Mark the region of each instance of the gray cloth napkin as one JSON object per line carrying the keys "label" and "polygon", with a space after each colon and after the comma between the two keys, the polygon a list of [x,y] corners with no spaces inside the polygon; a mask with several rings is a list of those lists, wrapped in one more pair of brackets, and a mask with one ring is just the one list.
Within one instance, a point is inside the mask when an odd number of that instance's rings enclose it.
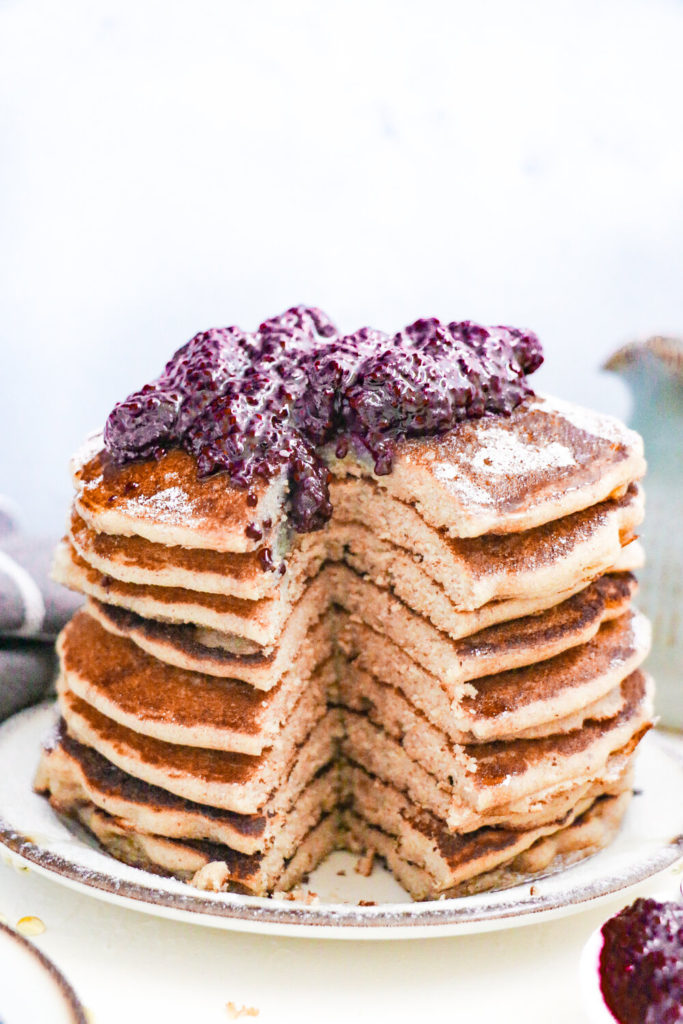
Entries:
{"label": "gray cloth napkin", "polygon": [[0,721],[21,708],[37,701],[47,694],[55,677],[56,665],[53,640],[83,600],[80,596],[72,593],[50,579],[49,574],[55,544],[54,540],[28,538],[18,530],[16,520],[5,503],[0,502]]}
{"label": "gray cloth napkin", "polygon": [[0,721],[17,711],[44,698],[51,692],[57,669],[57,660],[53,644],[24,641],[15,641],[0,639]]}

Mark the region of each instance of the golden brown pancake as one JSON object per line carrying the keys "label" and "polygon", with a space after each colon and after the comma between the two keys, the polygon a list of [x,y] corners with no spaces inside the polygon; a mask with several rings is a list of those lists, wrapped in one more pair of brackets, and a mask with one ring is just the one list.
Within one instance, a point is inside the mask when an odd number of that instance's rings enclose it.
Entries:
{"label": "golden brown pancake", "polygon": [[632,540],[643,517],[643,493],[633,484],[621,498],[607,501],[521,533],[455,539],[427,524],[414,507],[385,495],[382,488],[370,481],[345,480],[332,487],[334,511],[331,527],[343,542],[345,561],[360,572],[370,572],[375,582],[391,587],[410,605],[424,611],[412,601],[422,588],[414,570],[417,566],[458,610],[473,610],[493,601],[545,593],[555,594],[573,585],[576,578],[593,578],[610,569],[618,559],[622,548]]}
{"label": "golden brown pancake", "polygon": [[64,630],[58,644],[62,676],[69,690],[111,719],[136,731],[172,743],[259,755],[273,743],[300,697],[326,706],[332,644],[317,635],[312,636],[310,659],[301,658],[267,695],[241,681],[208,676],[164,665],[124,638],[112,636],[84,611],[79,611]]}
{"label": "golden brown pancake", "polygon": [[[223,473],[199,480],[194,459],[185,452],[175,449],[166,453],[157,461],[150,460],[117,466],[101,446],[101,438],[94,438],[72,461],[73,482],[76,489],[75,509],[88,525],[101,532],[124,536],[137,535],[157,543],[238,552],[256,551],[267,542],[281,515],[283,481],[257,484],[249,491],[235,487]],[[250,536],[246,531],[250,523],[260,524],[261,537]],[[248,493],[256,497],[256,505],[248,504]],[[271,524],[270,531],[262,525],[269,520]]]}
{"label": "golden brown pancake", "polygon": [[288,889],[336,847],[338,828],[336,813],[323,814],[308,832],[304,832],[296,810],[286,821],[279,843],[263,853],[248,855],[235,851],[229,847],[202,841],[181,841],[140,832],[124,819],[112,817],[89,804],[76,807],[73,814],[97,839],[103,848],[121,861],[158,874],[177,877],[203,889],[230,891],[255,895],[267,895],[280,886]]}
{"label": "golden brown pancake", "polygon": [[[537,397],[517,407],[509,417],[490,417],[463,422],[450,432],[435,437],[410,439],[400,444],[390,473],[373,479],[392,496],[415,506],[426,522],[453,537],[469,537],[525,531],[624,493],[629,484],[641,478],[645,471],[641,438],[616,420],[557,399]],[[369,465],[349,459],[330,463],[334,475],[372,476]]]}
{"label": "golden brown pancake", "polygon": [[455,540],[427,525],[413,507],[389,497],[369,480],[335,481],[330,491],[334,506],[334,517],[324,530],[312,535],[294,535],[277,553],[284,559],[264,569],[263,551],[237,554],[154,544],[142,539],[95,532],[74,511],[69,528],[69,541],[80,558],[102,574],[125,583],[233,596],[254,601],[280,592],[295,601],[307,579],[315,575],[324,560],[345,560],[361,573],[370,573],[374,580],[407,595],[408,604],[424,586],[415,564],[458,610],[473,610],[491,601],[546,592],[557,593],[588,573],[594,577],[613,566],[623,546],[631,540],[643,514],[642,492],[633,485],[622,498],[605,502],[523,533]]}
{"label": "golden brown pancake", "polygon": [[[625,612],[636,587],[635,579],[630,572],[603,576],[575,595],[543,612],[482,630],[453,643],[434,630],[427,649],[434,652],[432,671],[438,675],[427,682],[429,688],[442,688],[445,675],[458,687],[465,680],[545,659],[592,638],[602,622]],[[195,626],[162,623],[95,600],[87,601],[85,608],[108,632],[129,638],[146,652],[168,664],[221,677],[241,679],[260,689],[267,690],[277,683],[299,650],[307,658],[310,632],[320,620],[322,608],[315,584],[296,605],[275,648],[266,653],[249,648],[247,652],[232,651],[225,646],[207,646],[198,639],[200,632]],[[381,658],[400,658],[396,671],[402,675],[424,672],[383,634],[370,629],[358,620],[344,617],[336,639],[348,656],[361,657],[382,644]],[[357,635],[373,638],[371,644],[354,640]],[[328,625],[337,620],[328,614],[325,619]]]}
{"label": "golden brown pancake", "polygon": [[539,871],[554,870],[598,849],[612,838],[628,802],[635,752],[652,719],[652,684],[639,668],[650,643],[646,623],[630,604],[642,555],[636,533],[644,509],[639,480],[645,469],[640,439],[614,420],[554,400],[532,397],[511,414],[462,423],[445,435],[398,442],[392,473],[378,477],[357,450],[340,459],[328,451],[333,517],[322,530],[298,535],[290,528],[285,477],[243,491],[223,473],[200,480],[193,458],[171,450],[158,460],[116,465],[96,440],[74,463],[75,494],[68,536],[56,555],[55,577],[89,597],[60,637],[58,695],[62,722],[43,753],[35,785],[59,811],[78,819],[116,858],[208,888],[263,894],[291,886],[335,847],[377,850],[414,898],[433,898],[513,883]]}
{"label": "golden brown pancake", "polygon": [[413,711],[409,729],[410,709],[405,707],[402,722],[374,719],[372,706],[363,714],[348,709],[344,715],[345,733],[341,748],[348,760],[409,794],[414,801],[440,817],[455,831],[468,831],[482,824],[506,823],[564,792],[612,772],[610,758],[628,756],[652,722],[651,686],[639,670],[622,682],[624,705],[612,719],[585,722],[581,728],[553,736],[464,746],[451,744],[442,733]]}
{"label": "golden brown pancake", "polygon": [[[625,489],[645,473],[641,438],[614,419],[553,399],[536,398],[520,404],[509,417],[497,416],[462,422],[450,432],[435,437],[406,440],[398,445],[391,473],[374,479],[392,496],[416,506],[427,522],[455,537],[524,531],[589,507]],[[285,483],[278,479],[251,489],[257,504],[247,505],[247,491],[234,486],[223,473],[199,480],[193,458],[175,449],[158,460],[116,466],[94,441],[74,463],[75,505],[79,513],[94,530],[126,536],[135,534],[158,543],[236,552],[256,550],[267,537],[267,529],[257,541],[245,533],[249,522],[275,529],[280,522]],[[334,475],[373,476],[369,467],[350,456],[343,460],[330,460]]]}
{"label": "golden brown pancake", "polygon": [[91,748],[80,743],[70,736],[62,719],[45,745],[35,787],[49,794],[52,805],[61,813],[70,814],[77,805],[92,804],[115,818],[123,818],[140,831],[167,837],[206,841],[226,845],[238,852],[253,854],[269,848],[275,843],[294,804],[309,821],[320,807],[330,812],[338,801],[339,783],[339,768],[337,764],[324,766],[309,781],[290,777],[291,785],[285,784],[275,804],[266,803],[259,814],[242,814],[186,800],[159,787],[148,784],[122,771]]}
{"label": "golden brown pancake", "polygon": [[271,571],[265,571],[261,551],[237,552],[221,552],[152,543],[139,536],[120,536],[94,531],[73,509],[68,534],[69,540],[80,557],[101,573],[110,575],[125,582],[163,586],[177,586],[208,593],[215,593],[255,600],[269,595],[281,583],[277,564]]}
{"label": "golden brown pancake", "polygon": [[580,802],[564,818],[525,832],[486,828],[463,837],[424,817],[421,821],[409,824],[402,818],[383,827],[353,811],[346,812],[347,844],[359,850],[372,849],[383,858],[395,876],[415,900],[420,900],[469,895],[491,889],[502,889],[532,881],[537,874],[561,870],[597,852],[613,840],[632,795],[628,790],[615,796],[599,797],[589,803]]}
{"label": "golden brown pancake", "polygon": [[81,743],[94,749],[113,764],[134,777],[194,802],[230,810],[240,814],[256,814],[268,802],[275,805],[283,783],[293,773],[307,781],[334,757],[341,728],[339,711],[333,709],[327,710],[302,696],[293,710],[287,727],[281,731],[275,743],[259,756],[171,744],[133,731],[107,718],[69,691],[61,680],[57,683],[61,709],[70,734]]}
{"label": "golden brown pancake", "polygon": [[[467,687],[471,692],[453,700],[435,681],[419,671],[398,671],[400,650],[389,651],[390,642],[376,643],[366,628],[358,638],[359,656],[347,666],[339,681],[339,697],[347,705],[358,711],[366,711],[379,721],[398,721],[402,732],[408,728],[414,712],[421,714],[457,744],[463,744],[553,735],[580,727],[584,720],[596,717],[596,709],[609,697],[619,693],[621,682],[641,665],[649,650],[650,635],[649,624],[642,614],[632,612],[605,623],[592,640],[545,661],[479,678]],[[607,702],[607,713],[598,713],[597,717],[611,717],[621,705],[619,698]]]}

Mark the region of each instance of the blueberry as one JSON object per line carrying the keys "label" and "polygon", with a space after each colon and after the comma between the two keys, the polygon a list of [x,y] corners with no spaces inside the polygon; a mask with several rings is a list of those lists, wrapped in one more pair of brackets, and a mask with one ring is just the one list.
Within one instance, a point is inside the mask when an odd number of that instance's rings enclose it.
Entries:
{"label": "blueberry", "polygon": [[171,447],[180,447],[195,457],[200,477],[225,470],[236,485],[248,489],[253,503],[253,483],[286,473],[289,484],[290,519],[300,533],[320,529],[331,516],[328,472],[320,450],[329,443],[341,458],[352,448],[369,454],[379,475],[391,472],[397,442],[404,438],[441,434],[465,419],[491,412],[509,414],[531,391],[524,378],[542,363],[542,350],[534,333],[503,327],[487,328],[469,321],[443,324],[435,318],[418,320],[393,336],[368,328],[341,337],[330,319],[319,309],[297,306],[262,323],[252,335],[234,327],[212,329],[198,334],[172,356],[161,376],[114,408],[105,426],[105,445],[117,461],[158,457]]}
{"label": "blueberry", "polygon": [[623,1024],[673,1024],[683,1021],[683,903],[662,903],[652,899],[639,899],[605,923],[602,929],[603,943],[600,959],[600,982],[604,999],[614,1016]]}

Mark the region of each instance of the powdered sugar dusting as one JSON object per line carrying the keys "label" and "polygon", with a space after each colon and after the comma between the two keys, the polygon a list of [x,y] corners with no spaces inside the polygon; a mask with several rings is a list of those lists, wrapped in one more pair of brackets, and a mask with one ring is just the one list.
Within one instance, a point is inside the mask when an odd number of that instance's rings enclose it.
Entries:
{"label": "powdered sugar dusting", "polygon": [[433,472],[436,478],[443,482],[448,484],[448,489],[453,493],[457,493],[467,505],[493,505],[496,496],[488,490],[478,485],[468,477],[461,475],[461,468],[452,462],[434,462],[433,467]]}
{"label": "powdered sugar dusting", "polygon": [[601,439],[622,444],[636,445],[638,436],[634,432],[629,430],[616,419],[607,415],[583,408],[555,397],[543,396],[539,401],[539,406],[545,411],[552,413],[558,413],[576,428]]}
{"label": "powdered sugar dusting", "polygon": [[139,518],[149,518],[166,523],[184,523],[193,517],[194,510],[191,502],[187,494],[181,487],[171,486],[147,496],[132,498],[125,502],[124,507],[126,511]]}
{"label": "powdered sugar dusting", "polygon": [[551,442],[541,447],[534,445],[526,445],[512,432],[493,427],[487,431],[484,437],[484,442],[471,461],[473,467],[484,474],[501,475],[521,475],[550,469],[575,465],[576,461],[571,450],[558,442]]}
{"label": "powdered sugar dusting", "polygon": [[72,475],[78,474],[83,468],[103,447],[103,440],[102,431],[100,430],[89,435],[72,456],[70,462],[70,466]]}
{"label": "powdered sugar dusting", "polygon": [[525,479],[533,474],[577,465],[574,453],[564,445],[554,440],[543,445],[524,444],[517,434],[496,426],[478,431],[479,448],[472,457],[433,463],[432,470],[437,479],[448,484],[450,491],[457,494],[469,505],[491,506],[499,499],[499,484],[495,488],[486,482],[488,477]]}

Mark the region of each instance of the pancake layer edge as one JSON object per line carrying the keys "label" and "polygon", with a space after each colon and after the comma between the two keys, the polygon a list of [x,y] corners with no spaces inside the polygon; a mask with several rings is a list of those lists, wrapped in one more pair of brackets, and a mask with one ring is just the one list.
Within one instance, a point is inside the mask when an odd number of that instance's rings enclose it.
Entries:
{"label": "pancake layer edge", "polygon": [[652,724],[652,682],[640,668],[649,648],[649,626],[631,602],[636,591],[644,464],[640,439],[614,421],[552,399],[530,398],[507,416],[464,422],[444,436],[399,442],[391,474],[378,477],[357,453],[330,459],[333,518],[317,533],[295,534],[285,519],[286,482],[276,477],[249,498],[223,474],[200,481],[191,457],[172,449],[159,460],[112,466],[97,446],[74,464],[75,495],[68,533],[56,556],[54,577],[89,598],[60,637],[59,725],[44,747],[35,784],[59,812],[77,819],[117,859],[206,888],[266,895],[293,887],[336,847],[378,854],[414,899],[432,899],[516,884],[539,873],[565,868],[611,842],[627,809],[638,742]]}

